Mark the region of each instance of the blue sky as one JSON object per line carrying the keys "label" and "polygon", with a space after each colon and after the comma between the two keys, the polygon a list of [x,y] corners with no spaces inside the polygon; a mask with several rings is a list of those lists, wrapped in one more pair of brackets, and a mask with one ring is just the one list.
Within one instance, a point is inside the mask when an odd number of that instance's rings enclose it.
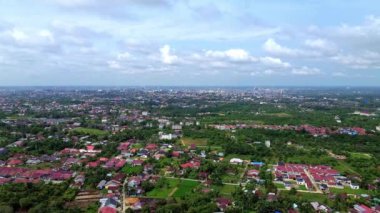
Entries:
{"label": "blue sky", "polygon": [[200,85],[253,86],[380,86],[380,2],[376,0],[198,0],[175,1],[171,0],[13,0],[0,0],[0,85],[173,85],[196,86]]}

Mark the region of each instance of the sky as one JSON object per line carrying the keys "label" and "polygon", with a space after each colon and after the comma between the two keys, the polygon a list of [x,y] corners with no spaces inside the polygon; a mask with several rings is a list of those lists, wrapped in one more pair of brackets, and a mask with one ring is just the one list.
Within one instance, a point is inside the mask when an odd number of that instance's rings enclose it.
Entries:
{"label": "sky", "polygon": [[380,1],[374,0],[119,0],[0,0],[0,86],[74,86],[78,85],[121,86],[146,86],[150,85],[167,86],[380,86]]}

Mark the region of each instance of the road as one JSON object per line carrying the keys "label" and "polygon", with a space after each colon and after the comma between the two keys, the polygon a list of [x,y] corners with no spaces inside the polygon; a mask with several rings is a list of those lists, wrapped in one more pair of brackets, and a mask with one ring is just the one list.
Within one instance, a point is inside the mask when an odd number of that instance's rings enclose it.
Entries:
{"label": "road", "polygon": [[316,191],[316,192],[321,193],[323,193],[318,186],[313,177],[308,171],[307,169],[304,169],[305,174],[307,175],[314,187]]}
{"label": "road", "polygon": [[123,183],[122,194],[122,212],[125,212],[126,207],[125,204],[125,186],[128,180],[128,177],[126,177]]}

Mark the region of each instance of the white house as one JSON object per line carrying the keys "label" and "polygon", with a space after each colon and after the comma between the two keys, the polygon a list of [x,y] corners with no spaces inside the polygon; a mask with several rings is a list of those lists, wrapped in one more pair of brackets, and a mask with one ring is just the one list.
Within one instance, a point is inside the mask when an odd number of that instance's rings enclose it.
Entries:
{"label": "white house", "polygon": [[230,161],[231,164],[242,164],[243,162],[243,160],[238,158],[232,158]]}
{"label": "white house", "polygon": [[171,134],[164,134],[160,135],[160,140],[170,140],[174,139],[174,135],[170,133]]}
{"label": "white house", "polygon": [[360,188],[358,184],[352,183],[350,185],[351,189],[359,189]]}
{"label": "white house", "polygon": [[268,148],[270,148],[271,143],[270,140],[266,140],[265,142],[265,146]]}

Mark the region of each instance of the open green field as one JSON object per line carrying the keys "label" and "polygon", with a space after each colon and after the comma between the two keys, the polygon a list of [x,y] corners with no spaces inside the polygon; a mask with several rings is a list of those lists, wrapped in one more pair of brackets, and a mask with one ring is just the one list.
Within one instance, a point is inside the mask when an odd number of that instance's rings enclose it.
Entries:
{"label": "open green field", "polygon": [[186,138],[182,138],[181,141],[183,145],[188,146],[192,144],[195,144],[197,146],[206,146],[207,144],[207,139],[199,138],[194,139],[192,138],[184,137]]}
{"label": "open green field", "polygon": [[[316,193],[298,192],[297,193],[296,197],[302,198],[304,200],[311,201],[309,202],[316,201],[320,203],[327,204],[326,202],[328,202],[327,195],[323,194]],[[280,193],[284,195],[290,196],[288,190],[282,190]]]}
{"label": "open green field", "polygon": [[293,155],[295,156],[288,157],[286,160],[286,162],[302,164],[327,164],[330,162],[336,160],[331,157],[327,155],[321,156],[320,158],[316,158],[312,156],[306,155]]}
{"label": "open green field", "polygon": [[351,152],[350,151],[350,156],[354,158],[358,158],[371,159],[372,157],[371,155],[367,153]]}
{"label": "open green field", "polygon": [[200,183],[196,181],[186,180],[182,180],[173,178],[168,178],[167,181],[168,181],[168,185],[167,187],[159,188],[155,188],[151,191],[147,193],[147,197],[158,198],[167,198],[172,196],[173,197],[181,197],[185,195],[190,193],[193,189],[199,185]]}
{"label": "open green field", "polygon": [[229,185],[225,184],[220,188],[220,192],[222,195],[231,196],[232,193],[235,192],[237,186],[233,185]]}
{"label": "open green field", "polygon": [[178,179],[167,179],[168,183],[168,187],[160,188],[155,188],[151,191],[147,193],[147,197],[158,198],[165,198],[169,197],[169,195],[176,187],[179,184],[180,180]]}
{"label": "open green field", "polygon": [[352,189],[349,187],[345,187],[344,189],[334,188],[330,187],[332,188],[329,188],[330,192],[337,193],[341,193],[354,194],[358,195],[363,194],[371,194],[374,192],[368,191],[370,190],[360,189]]}
{"label": "open green field", "polygon": [[227,174],[223,175],[222,177],[222,181],[226,183],[238,183],[240,180],[241,172],[239,172],[239,173],[235,175]]}
{"label": "open green field", "polygon": [[76,133],[90,135],[101,136],[105,135],[109,132],[106,131],[92,128],[87,128],[79,127],[74,129],[71,131]]}
{"label": "open green field", "polygon": [[298,190],[307,190],[307,189],[305,185],[299,185]]}
{"label": "open green field", "polygon": [[326,203],[327,197],[327,195],[315,193],[299,192],[297,194],[304,199],[310,201],[310,202],[315,201],[317,201],[321,203]]}
{"label": "open green field", "polygon": [[283,118],[288,118],[293,116],[287,113],[266,113],[263,115],[272,116]]}
{"label": "open green field", "polygon": [[274,183],[277,188],[280,189],[285,189],[285,187],[283,183]]}
{"label": "open green field", "polygon": [[353,174],[358,174],[349,164],[344,161],[337,161],[337,165],[333,167],[336,169],[340,172],[348,173]]}
{"label": "open green field", "polygon": [[182,180],[181,180],[177,187],[177,189],[173,195],[171,196],[176,197],[180,197],[184,196],[192,191],[192,189],[193,189],[199,185],[200,183],[196,181]]}

